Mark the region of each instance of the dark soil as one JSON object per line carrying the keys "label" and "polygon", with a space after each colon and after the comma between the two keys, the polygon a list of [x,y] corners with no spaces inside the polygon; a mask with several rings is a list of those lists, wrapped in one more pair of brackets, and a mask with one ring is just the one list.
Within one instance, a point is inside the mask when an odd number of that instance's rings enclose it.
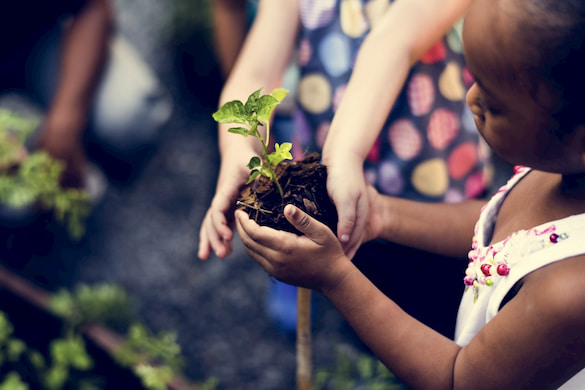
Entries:
{"label": "dark soil", "polygon": [[302,161],[283,161],[276,167],[276,175],[285,195],[281,196],[275,183],[265,176],[260,176],[258,180],[251,183],[242,190],[238,202],[239,208],[243,210],[260,225],[298,234],[301,233],[287,221],[283,213],[284,207],[288,204],[292,204],[300,208],[316,219],[326,224],[335,234],[337,226],[338,217],[336,209],[327,192],[326,185],[327,171],[325,166],[320,163],[320,156],[317,152],[306,155]]}

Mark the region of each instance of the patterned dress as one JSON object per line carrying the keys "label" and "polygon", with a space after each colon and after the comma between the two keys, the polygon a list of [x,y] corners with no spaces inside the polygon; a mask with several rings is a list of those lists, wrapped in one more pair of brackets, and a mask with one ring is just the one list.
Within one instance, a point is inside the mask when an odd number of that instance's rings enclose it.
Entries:
{"label": "patterned dress", "polygon": [[[574,215],[529,229],[516,232],[500,242],[489,245],[499,210],[508,193],[531,169],[517,166],[516,173],[491,199],[484,207],[475,228],[472,249],[469,254],[469,261],[464,280],[466,287],[460,306],[456,324],[455,341],[460,346],[467,345],[471,340],[498,312],[506,296],[524,276],[546,265],[585,253],[585,248],[582,243],[585,238],[585,214]],[[585,388],[585,370],[582,370],[559,388],[564,390]]]}
{"label": "patterned dress", "polygon": [[[382,193],[422,201],[443,201],[454,202],[482,195],[487,185],[485,172],[488,150],[481,142],[471,114],[465,103],[466,88],[473,82],[464,66],[460,32],[462,23],[458,23],[444,38],[439,41],[415,64],[399,97],[365,163],[365,179]],[[350,77],[358,50],[367,34],[391,4],[391,0],[299,0],[302,24],[299,40],[298,63],[300,74],[296,96],[297,104],[293,114],[294,126],[274,128],[276,139],[280,142],[293,141],[293,156],[299,160],[306,151],[321,151],[333,117]]]}

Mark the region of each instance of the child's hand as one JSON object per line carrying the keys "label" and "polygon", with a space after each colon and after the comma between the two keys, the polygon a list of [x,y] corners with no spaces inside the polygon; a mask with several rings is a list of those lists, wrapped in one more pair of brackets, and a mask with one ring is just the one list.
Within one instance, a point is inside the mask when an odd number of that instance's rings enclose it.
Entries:
{"label": "child's hand", "polygon": [[345,155],[342,160],[332,159],[327,165],[328,170],[327,185],[328,192],[336,207],[339,218],[337,231],[337,235],[343,246],[348,257],[352,258],[355,253],[364,239],[364,230],[370,210],[368,201],[366,184],[364,180],[363,168],[363,162],[359,159],[352,159]]}
{"label": "child's hand", "polygon": [[331,289],[347,276],[353,269],[351,262],[344,254],[342,247],[336,237],[327,226],[312,218],[301,210],[292,205],[286,205],[284,213],[286,217],[304,236],[299,236],[295,234],[257,225],[244,211],[236,210],[236,221],[239,234],[250,256],[270,275],[284,282],[307,288],[323,291]]}
{"label": "child's hand", "polygon": [[245,163],[230,160],[222,163],[221,169],[215,194],[210,206],[201,224],[199,235],[199,244],[198,257],[202,260],[207,260],[213,251],[217,257],[224,258],[231,253],[233,246],[232,242],[233,234],[232,230],[234,225],[233,217],[234,205],[240,191],[248,176],[248,172]]}

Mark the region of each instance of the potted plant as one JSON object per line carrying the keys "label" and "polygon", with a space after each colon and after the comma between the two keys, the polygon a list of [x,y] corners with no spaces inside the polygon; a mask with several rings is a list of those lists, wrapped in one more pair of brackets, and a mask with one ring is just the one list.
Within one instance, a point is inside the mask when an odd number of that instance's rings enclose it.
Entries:
{"label": "potted plant", "polygon": [[[316,153],[308,154],[300,161],[293,161],[290,152],[293,144],[286,142],[270,146],[270,120],[273,111],[289,92],[285,89],[277,88],[269,94],[261,95],[261,88],[250,95],[245,103],[235,100],[227,102],[212,115],[218,123],[238,125],[227,130],[246,137],[251,136],[257,138],[262,143],[262,158],[253,156],[247,166],[250,170],[250,176],[237,201],[237,208],[244,210],[260,225],[300,234],[284,217],[283,211],[286,204],[293,204],[327,225],[335,232],[338,218],[337,211],[327,192],[326,185],[327,171],[325,166],[320,163],[320,155]],[[311,334],[310,330],[311,290],[298,287],[297,294],[297,388],[302,390],[311,388]],[[266,126],[265,137],[258,131],[260,126]]]}

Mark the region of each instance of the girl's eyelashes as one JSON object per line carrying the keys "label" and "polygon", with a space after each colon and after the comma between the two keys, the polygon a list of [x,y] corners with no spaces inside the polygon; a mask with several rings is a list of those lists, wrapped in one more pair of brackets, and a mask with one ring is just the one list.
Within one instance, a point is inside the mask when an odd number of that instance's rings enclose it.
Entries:
{"label": "girl's eyelashes", "polygon": [[477,97],[477,101],[476,103],[484,113],[488,113],[492,115],[498,114],[500,111],[494,108],[494,106],[488,103],[484,97],[480,92]]}

